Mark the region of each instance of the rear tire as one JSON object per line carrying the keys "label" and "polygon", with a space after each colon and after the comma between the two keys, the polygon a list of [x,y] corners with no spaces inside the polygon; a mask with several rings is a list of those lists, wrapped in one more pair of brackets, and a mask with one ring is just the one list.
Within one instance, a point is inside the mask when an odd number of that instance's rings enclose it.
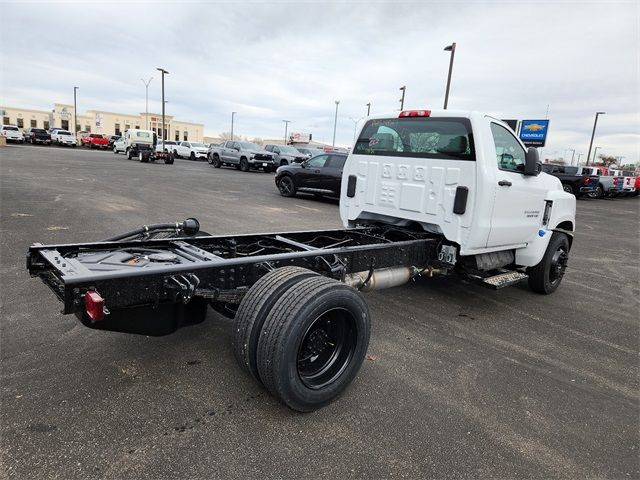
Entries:
{"label": "rear tire", "polygon": [[259,382],[259,378],[256,360],[258,341],[266,318],[282,294],[301,279],[319,275],[315,272],[301,267],[287,266],[270,271],[256,282],[245,295],[237,311],[233,345],[234,353],[237,361],[241,368],[249,373]]}
{"label": "rear tire", "polygon": [[290,408],[303,412],[313,411],[329,403],[339,396],[354,379],[364,360],[370,337],[370,316],[366,302],[358,291],[335,280],[323,277],[311,277],[300,281],[287,290],[280,298],[267,317],[259,338],[257,357],[258,372],[264,386]]}
{"label": "rear tire", "polygon": [[558,232],[554,232],[550,240],[542,260],[536,265],[527,269],[529,287],[535,292],[543,294],[551,294],[558,288],[564,275],[567,266],[569,255],[569,242],[566,234]]}
{"label": "rear tire", "polygon": [[569,185],[565,184],[563,184],[563,190],[568,193],[573,194],[574,194],[573,188]]}

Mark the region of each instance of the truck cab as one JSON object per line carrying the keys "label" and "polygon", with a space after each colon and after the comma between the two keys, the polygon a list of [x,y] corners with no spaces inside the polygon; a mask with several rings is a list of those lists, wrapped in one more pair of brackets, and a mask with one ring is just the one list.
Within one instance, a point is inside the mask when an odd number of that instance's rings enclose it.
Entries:
{"label": "truck cab", "polygon": [[380,223],[412,228],[440,235],[450,246],[448,257],[454,262],[472,264],[477,270],[491,270],[509,265],[519,268],[532,268],[539,266],[555,233],[566,239],[564,255],[568,254],[575,225],[576,198],[564,191],[560,180],[541,171],[537,149],[527,149],[510,128],[502,121],[479,112],[412,110],[392,114],[371,116],[360,129],[357,141],[345,165],[341,192],[340,211],[343,222],[348,227]]}
{"label": "truck cab", "polygon": [[[125,131],[122,141],[118,141],[119,149],[123,148],[128,159],[138,157],[141,152],[153,152],[157,143],[157,136],[155,132],[149,130],[133,129]],[[114,152],[116,151],[114,147]]]}

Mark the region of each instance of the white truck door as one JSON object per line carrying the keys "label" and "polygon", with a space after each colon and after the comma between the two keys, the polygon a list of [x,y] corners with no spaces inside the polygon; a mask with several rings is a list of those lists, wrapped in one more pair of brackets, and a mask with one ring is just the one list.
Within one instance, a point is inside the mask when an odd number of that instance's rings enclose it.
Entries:
{"label": "white truck door", "polygon": [[[468,118],[441,116],[430,116],[429,111],[416,111],[416,115],[404,116],[407,112],[403,112],[397,118],[372,118],[365,123],[343,170],[340,205],[341,217],[345,225],[367,221],[377,221],[402,225],[411,222],[418,223],[427,230],[444,234],[449,240],[465,244],[469,238],[476,195],[476,165],[471,124]],[[464,196],[464,208],[454,212],[454,205],[457,196]]]}
{"label": "white truck door", "polygon": [[486,247],[500,247],[507,246],[514,247],[523,246],[534,238],[539,229],[544,211],[547,186],[538,176],[527,176],[523,175],[525,162],[525,149],[517,138],[505,127],[497,123],[492,122],[490,126],[495,148],[496,157],[494,206],[491,218],[491,228]]}

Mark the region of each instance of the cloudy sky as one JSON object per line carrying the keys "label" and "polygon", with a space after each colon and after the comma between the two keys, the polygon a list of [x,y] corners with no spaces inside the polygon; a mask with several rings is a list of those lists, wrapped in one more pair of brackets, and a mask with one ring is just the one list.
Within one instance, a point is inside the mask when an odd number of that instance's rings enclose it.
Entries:
{"label": "cloudy sky", "polygon": [[625,157],[624,162],[637,160],[640,154],[639,1],[490,1],[486,2],[300,1],[236,2],[166,1],[127,3],[112,0],[108,2],[0,2],[0,17],[2,68],[0,105],[48,109],[56,102],[73,103],[73,85],[79,86],[78,108],[137,113],[144,111],[144,87],[140,79],[154,77],[149,89],[151,111],[160,111],[160,81],[156,67],[163,67],[171,73],[166,79],[167,112],[182,120],[204,123],[206,134],[214,136],[230,129],[230,111],[237,111],[235,132],[248,137],[276,138],[284,134],[283,119],[291,120],[290,131],[311,132],[318,141],[332,142],[335,100],[340,100],[336,143],[347,145],[353,140],[354,122],[366,114],[366,104],[371,101],[373,114],[399,109],[400,86],[407,85],[405,107],[442,108],[449,56],[442,48],[455,40],[457,46],[449,109],[482,110],[503,118],[544,119],[547,112],[551,123],[545,156],[562,156],[569,147],[586,156],[595,111],[608,112],[600,118],[595,143],[602,153]]}

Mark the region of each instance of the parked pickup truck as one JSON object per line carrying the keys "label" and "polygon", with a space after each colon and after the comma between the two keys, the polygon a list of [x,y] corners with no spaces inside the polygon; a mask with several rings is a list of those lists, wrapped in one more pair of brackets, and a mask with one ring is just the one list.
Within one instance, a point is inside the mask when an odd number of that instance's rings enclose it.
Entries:
{"label": "parked pickup truck", "polygon": [[309,157],[291,146],[283,145],[267,144],[264,148],[266,151],[271,152],[274,156],[274,163],[276,166],[283,166],[295,163],[301,163],[309,158]]}
{"label": "parked pickup truck", "polygon": [[43,129],[30,127],[24,130],[24,135],[25,141],[34,144],[43,143],[41,144],[51,145],[51,136],[47,131]]}
{"label": "parked pickup truck", "polygon": [[614,169],[610,169],[611,174],[620,179],[619,181],[622,183],[622,189],[620,194],[623,196],[636,196],[636,177],[634,172],[629,170]]}
{"label": "parked pickup truck", "polygon": [[51,134],[52,143],[63,146],[68,146],[77,147],[77,140],[75,136],[70,132],[66,130],[59,129],[55,129]]}
{"label": "parked pickup truck", "polygon": [[616,196],[622,189],[622,182],[617,181],[616,177],[612,176],[607,168],[602,166],[581,166],[583,167],[578,167],[577,174],[580,175],[598,176],[598,183],[595,190],[587,195],[592,198],[603,198],[606,196]]}
{"label": "parked pickup truck", "polygon": [[204,144],[195,142],[183,141],[181,142],[177,142],[173,147],[173,153],[175,157],[182,158],[188,158],[192,160],[196,160],[201,158],[206,160],[208,152],[208,148]]}
{"label": "parked pickup truck", "polygon": [[0,128],[0,135],[4,136],[7,142],[24,143],[25,139],[23,134],[17,126],[11,125],[2,125]]}
{"label": "parked pickup truck", "polygon": [[505,123],[479,112],[412,110],[368,117],[344,166],[339,209],[344,229],[214,236],[202,232],[196,219],[145,226],[99,242],[55,245],[30,244],[26,264],[30,274],[41,278],[63,304],[63,314],[76,314],[83,325],[94,329],[161,336],[206,320],[208,306],[232,319],[233,352],[241,369],[292,409],[306,412],[318,409],[337,398],[355,378],[366,356],[371,330],[371,317],[363,292],[402,285],[422,275],[427,276],[454,274],[495,290],[527,280],[532,291],[549,295],[559,287],[568,264],[575,222],[576,198],[564,191],[560,179],[540,172],[537,149],[527,149]]}
{"label": "parked pickup truck", "polygon": [[556,177],[561,181],[564,191],[572,194],[578,197],[588,194],[593,194],[596,190],[598,183],[598,176],[594,175],[578,175],[578,167],[572,166],[567,166],[551,164],[543,164],[541,169],[546,173]]}
{"label": "parked pickup truck", "polygon": [[267,172],[275,171],[274,155],[252,142],[230,140],[219,146],[210,145],[207,158],[210,164],[219,169],[223,165],[230,165],[234,166],[238,169],[246,172],[252,169],[261,169]]}
{"label": "parked pickup truck", "polygon": [[92,149],[97,148],[102,148],[104,149],[109,148],[109,140],[102,135],[98,134],[88,134],[88,135],[81,137],[81,146],[87,147]]}

